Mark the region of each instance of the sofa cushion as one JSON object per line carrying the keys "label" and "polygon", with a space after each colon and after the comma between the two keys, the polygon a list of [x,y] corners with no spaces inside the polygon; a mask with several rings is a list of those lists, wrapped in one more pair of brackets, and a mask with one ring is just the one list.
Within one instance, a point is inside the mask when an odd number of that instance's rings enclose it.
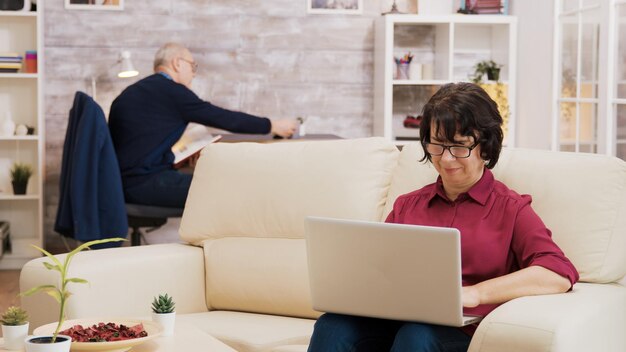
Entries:
{"label": "sofa cushion", "polygon": [[403,146],[396,169],[393,174],[392,183],[389,190],[388,199],[382,215],[381,221],[384,221],[393,208],[393,204],[396,198],[401,195],[423,187],[436,181],[437,176],[437,172],[431,163],[426,163],[420,162],[424,154],[423,149],[419,143],[410,143]]}
{"label": "sofa cushion", "polygon": [[231,310],[311,318],[317,318],[320,314],[312,309],[309,285],[305,243],[305,239],[255,238],[234,237],[211,240],[207,240],[203,243],[205,256],[205,265],[207,296],[207,306],[212,310]]}
{"label": "sofa cushion", "polygon": [[294,318],[250,313],[223,311],[214,311],[202,313],[181,315],[177,318],[186,323],[192,324],[197,328],[214,337],[238,351],[243,352],[269,351],[280,346],[293,345],[308,345],[313,331],[315,320]]}
{"label": "sofa cushion", "polygon": [[399,153],[395,146],[381,137],[358,139],[264,144],[252,143],[218,143],[207,146],[203,151],[195,171],[180,228],[181,237],[190,243],[199,244],[206,239],[235,236],[258,237],[303,238],[305,216],[311,215],[370,220],[376,220],[380,218]]}
{"label": "sofa cushion", "polygon": [[[579,271],[581,281],[604,283],[618,280],[626,274],[626,163],[614,157],[592,154],[557,152],[538,150],[504,148],[499,161],[493,171],[496,178],[520,194],[530,194],[533,198],[532,206],[552,232],[554,241],[558,244]],[[437,175],[432,166],[413,161],[420,158],[423,152],[418,142],[404,147],[390,189],[390,196],[384,211],[390,211],[397,196],[423,186],[435,180]]]}

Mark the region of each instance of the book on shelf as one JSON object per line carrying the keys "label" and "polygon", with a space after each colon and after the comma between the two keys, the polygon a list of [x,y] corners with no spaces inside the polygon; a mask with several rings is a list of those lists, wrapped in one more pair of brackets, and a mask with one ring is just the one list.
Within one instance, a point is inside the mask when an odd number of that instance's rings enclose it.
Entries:
{"label": "book on shelf", "polygon": [[189,158],[201,152],[202,149],[209,144],[218,142],[223,136],[210,133],[208,128],[199,124],[191,123],[187,128],[181,137],[174,145],[171,149],[175,157],[174,162],[174,167],[177,168],[181,167]]}
{"label": "book on shelf", "polygon": [[0,61],[3,60],[21,60],[22,58],[22,56],[20,54],[16,53],[12,53],[0,52]]}
{"label": "book on shelf", "polygon": [[0,69],[20,69],[22,65],[21,63],[10,63],[0,62]]}
{"label": "book on shelf", "polygon": [[460,5],[460,9],[463,13],[482,14],[501,14],[508,15],[508,0],[461,0]]}

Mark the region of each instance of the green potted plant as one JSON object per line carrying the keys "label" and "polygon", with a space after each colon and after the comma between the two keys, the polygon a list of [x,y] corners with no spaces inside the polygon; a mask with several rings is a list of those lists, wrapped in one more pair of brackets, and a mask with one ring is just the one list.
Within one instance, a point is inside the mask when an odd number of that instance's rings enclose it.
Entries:
{"label": "green potted plant", "polygon": [[486,61],[481,61],[476,64],[474,68],[475,70],[472,80],[474,83],[478,83],[482,82],[483,76],[486,75],[488,80],[495,81],[499,81],[500,75],[500,71],[503,65],[498,64],[492,60],[484,60]]}
{"label": "green potted plant", "polygon": [[22,350],[24,345],[24,341],[28,334],[29,323],[28,322],[28,316],[25,310],[20,307],[15,306],[11,306],[3,313],[0,319],[0,323],[2,324],[2,332],[4,339],[4,348],[10,350]]}
{"label": "green potted plant", "polygon": [[175,303],[173,300],[173,298],[166,293],[165,295],[158,295],[158,297],[154,297],[152,304],[152,319],[158,324],[162,327],[162,336],[170,336],[173,334],[175,322]]}
{"label": "green potted plant", "polygon": [[15,162],[10,170],[11,178],[14,194],[19,195],[27,194],[26,193],[29,178],[32,176],[33,172],[32,167],[26,163]]}
{"label": "green potted plant", "polygon": [[53,334],[49,336],[33,336],[25,341],[26,352],[38,352],[43,351],[42,346],[47,344],[48,350],[57,352],[64,351],[69,351],[72,339],[68,336],[58,334],[65,320],[65,310],[66,302],[71,294],[68,289],[68,284],[73,283],[88,283],[88,281],[81,278],[73,277],[68,277],[68,271],[72,258],[81,251],[89,248],[94,245],[112,242],[123,241],[126,239],[120,238],[110,238],[108,239],[96,240],[87,242],[79,246],[72,251],[66,254],[64,261],[62,261],[44,249],[34,245],[31,245],[46,256],[51,261],[44,261],[43,264],[46,269],[59,272],[60,276],[60,280],[57,286],[51,284],[38,286],[20,294],[24,296],[29,296],[39,292],[44,292],[54,298],[60,304],[59,319],[56,328]]}

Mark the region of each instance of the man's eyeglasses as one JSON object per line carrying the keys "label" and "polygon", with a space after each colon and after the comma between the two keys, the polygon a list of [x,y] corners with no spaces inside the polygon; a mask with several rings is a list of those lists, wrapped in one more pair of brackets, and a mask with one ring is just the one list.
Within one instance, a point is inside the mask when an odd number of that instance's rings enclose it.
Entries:
{"label": "man's eyeglasses", "polygon": [[441,156],[445,152],[446,148],[454,158],[467,158],[471,155],[471,151],[477,147],[478,143],[475,144],[470,147],[450,145],[446,145],[434,143],[425,142],[424,146],[427,152],[432,156]]}
{"label": "man's eyeglasses", "polygon": [[191,65],[192,71],[194,73],[196,73],[198,69],[198,64],[196,62],[184,59],[184,58],[179,57],[179,59],[188,63]]}

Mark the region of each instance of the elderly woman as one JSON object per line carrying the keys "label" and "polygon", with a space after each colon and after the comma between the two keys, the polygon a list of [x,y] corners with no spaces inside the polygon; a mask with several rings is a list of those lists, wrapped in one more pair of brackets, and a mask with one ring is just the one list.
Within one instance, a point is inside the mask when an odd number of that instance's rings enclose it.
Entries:
{"label": "elderly woman", "polygon": [[[439,175],[436,182],[397,198],[392,211],[387,218],[387,222],[458,228],[461,233],[463,300],[464,314],[485,316],[500,304],[522,296],[567,292],[578,279],[578,272],[551,238],[551,233],[531,207],[531,196],[520,195],[495,179],[491,171],[498,161],[503,139],[502,120],[495,103],[482,88],[470,82],[444,85],[425,105],[421,125],[421,143],[425,152],[424,160],[432,163]],[[472,325],[462,328],[333,314],[324,314],[316,323],[308,351],[466,351],[476,327]]]}

